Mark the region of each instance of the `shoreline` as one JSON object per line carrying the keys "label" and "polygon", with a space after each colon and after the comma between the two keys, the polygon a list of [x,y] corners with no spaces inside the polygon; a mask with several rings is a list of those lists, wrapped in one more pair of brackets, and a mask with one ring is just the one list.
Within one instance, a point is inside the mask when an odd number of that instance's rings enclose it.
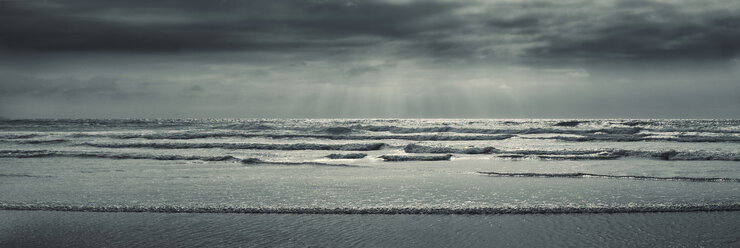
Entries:
{"label": "shoreline", "polygon": [[712,204],[700,205],[656,206],[612,207],[532,207],[520,208],[498,207],[463,208],[391,208],[322,208],[300,207],[196,207],[162,206],[66,206],[13,204],[0,204],[0,211],[38,211],[71,212],[123,213],[189,213],[194,214],[205,213],[228,214],[315,214],[338,215],[395,215],[399,214],[408,215],[517,215],[540,214],[603,214],[656,213],[681,213],[704,212],[740,212],[740,204],[716,205]]}

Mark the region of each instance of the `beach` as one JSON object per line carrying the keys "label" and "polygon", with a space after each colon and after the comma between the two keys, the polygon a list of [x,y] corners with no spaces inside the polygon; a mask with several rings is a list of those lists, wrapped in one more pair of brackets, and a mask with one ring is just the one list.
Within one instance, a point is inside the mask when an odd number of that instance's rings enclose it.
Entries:
{"label": "beach", "polygon": [[511,215],[376,215],[259,214],[133,213],[68,212],[48,211],[0,211],[0,244],[4,247],[174,247],[409,247],[660,247],[737,247],[740,243],[738,212],[652,213],[610,214],[533,214]]}

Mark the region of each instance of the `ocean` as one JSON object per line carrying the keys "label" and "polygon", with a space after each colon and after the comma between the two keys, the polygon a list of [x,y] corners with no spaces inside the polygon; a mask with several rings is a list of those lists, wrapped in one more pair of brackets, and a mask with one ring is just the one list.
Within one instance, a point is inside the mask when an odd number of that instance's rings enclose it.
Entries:
{"label": "ocean", "polygon": [[[740,235],[725,230],[740,230],[740,205],[740,120],[614,119],[163,119],[62,119],[58,120],[0,120],[0,214],[14,220],[1,222],[0,244],[27,245],[42,239],[19,239],[19,229],[35,233],[51,228],[39,220],[109,230],[111,223],[127,223],[126,228],[95,235],[116,238],[137,228],[134,223],[173,218],[187,224],[162,224],[150,229],[195,227],[191,218],[204,220],[221,219],[219,232],[266,228],[303,223],[314,227],[300,231],[308,243],[282,243],[290,234],[257,236],[229,245],[250,246],[388,246],[380,232],[393,229],[395,233],[421,232],[442,233],[453,230],[471,241],[461,246],[480,246],[481,237],[492,238],[485,228],[501,227],[501,222],[516,228],[497,235],[512,242],[514,237],[528,239],[522,232],[536,227],[539,233],[519,246],[558,244],[629,246],[628,240],[613,239],[646,232],[642,244],[668,245],[662,235],[674,235],[673,246],[731,246],[740,244]],[[422,246],[432,240],[456,235],[417,235],[418,241],[402,239],[404,246]],[[582,229],[599,230],[604,243],[578,234]],[[342,232],[357,239],[334,241],[325,237]],[[561,235],[570,229],[570,240],[559,243],[547,238]],[[111,218],[104,229],[95,218]],[[705,227],[718,222],[724,232]],[[670,234],[676,230],[696,236]],[[254,227],[234,220],[256,223]],[[73,241],[70,246],[87,245]],[[82,214],[87,223],[74,214]]]}

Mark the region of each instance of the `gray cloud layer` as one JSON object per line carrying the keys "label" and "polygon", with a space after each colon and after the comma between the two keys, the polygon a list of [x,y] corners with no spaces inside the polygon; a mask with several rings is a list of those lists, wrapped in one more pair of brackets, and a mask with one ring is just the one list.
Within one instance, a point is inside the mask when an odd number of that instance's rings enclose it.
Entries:
{"label": "gray cloud layer", "polygon": [[[575,115],[601,117],[740,117],[740,83],[740,2],[733,0],[690,1],[686,0],[525,1],[503,0],[478,1],[356,0],[283,0],[261,1],[245,0],[211,1],[202,0],[158,1],[29,0],[25,1],[0,1],[0,57],[0,104],[0,114],[20,117],[75,116],[137,117],[137,113],[153,118],[169,112],[168,117],[188,116],[245,117],[567,117]],[[85,106],[85,111],[66,111]]]}
{"label": "gray cloud layer", "polygon": [[180,1],[102,1],[68,0],[43,4],[31,1],[3,2],[0,11],[1,48],[12,51],[41,52],[120,52],[149,53],[153,52],[303,50],[328,52],[343,48],[360,49],[394,41],[422,55],[445,57],[506,56],[515,55],[528,59],[559,58],[652,60],[675,59],[715,59],[737,57],[740,45],[740,16],[736,13],[740,4],[735,1],[720,1],[721,8],[716,7],[717,1],[702,5],[665,1],[616,1],[604,3],[588,1],[518,2],[507,1],[488,3],[473,1],[450,2],[436,1],[412,1],[401,3],[378,1],[310,1],[300,0],[248,1],[239,0],[218,2],[198,0]]}

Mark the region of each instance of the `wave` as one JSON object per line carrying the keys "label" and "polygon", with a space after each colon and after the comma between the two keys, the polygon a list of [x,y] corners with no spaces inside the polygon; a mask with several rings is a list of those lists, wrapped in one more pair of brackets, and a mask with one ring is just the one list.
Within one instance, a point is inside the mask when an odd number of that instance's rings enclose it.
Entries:
{"label": "wave", "polygon": [[36,175],[22,174],[0,174],[0,177],[20,177],[37,178],[50,178],[53,176],[40,176]]}
{"label": "wave", "polygon": [[0,139],[0,142],[14,143],[17,144],[57,144],[69,142],[70,141],[66,139],[62,139],[42,140],[15,140],[11,139],[9,140],[4,140]]}
{"label": "wave", "polygon": [[416,144],[410,144],[403,148],[406,153],[432,153],[455,154],[493,154],[497,157],[502,158],[528,158],[554,160],[608,160],[629,157],[666,160],[683,160],[681,161],[703,160],[740,161],[740,153],[717,152],[703,151],[677,151],[673,150],[661,151],[643,151],[614,149],[592,150],[502,150],[492,147],[484,147],[480,148],[474,147],[461,148],[424,146]]}
{"label": "wave", "polygon": [[[633,129],[613,129],[609,130],[575,131],[549,130],[502,131],[497,133],[474,135],[449,135],[429,134],[385,135],[379,134],[373,135],[309,134],[239,133],[232,132],[184,133],[125,134],[108,135],[86,134],[81,133],[70,135],[74,138],[83,137],[102,137],[118,139],[147,139],[151,140],[166,139],[184,139],[229,138],[260,138],[283,139],[317,139],[340,140],[387,140],[391,139],[417,141],[470,141],[503,140],[515,137],[526,139],[552,139],[576,142],[603,141],[625,142],[648,141],[698,142],[740,142],[740,136],[713,136],[691,135],[680,135],[673,137],[656,137],[646,133],[638,133]],[[579,136],[565,136],[561,135],[546,137],[535,137],[517,136],[529,134],[554,134],[575,135]]]}
{"label": "wave", "polygon": [[601,178],[628,179],[653,180],[683,181],[702,182],[740,182],[740,178],[723,178],[715,177],[711,178],[703,177],[682,177],[678,176],[674,177],[641,176],[633,175],[610,175],[578,172],[574,173],[516,173],[494,172],[477,172],[477,173],[491,176],[508,177],[534,177],[557,178],[588,178],[592,177]]}
{"label": "wave", "polygon": [[586,123],[589,121],[579,121],[574,120],[570,121],[564,121],[558,122],[552,125],[555,126],[572,127],[574,127],[579,125],[582,123]]}
{"label": "wave", "polygon": [[328,163],[312,162],[308,161],[304,162],[291,162],[279,161],[281,162],[266,161],[256,158],[248,158],[246,159],[242,159],[238,161],[242,163],[243,164],[248,164],[271,165],[306,165],[325,166],[348,167],[360,167],[355,165],[342,164]]}
{"label": "wave", "polygon": [[355,144],[311,144],[307,143],[287,144],[272,144],[250,143],[107,143],[103,144],[99,143],[83,143],[82,145],[94,147],[107,148],[143,148],[166,149],[197,149],[210,148],[233,149],[245,149],[268,150],[333,150],[356,151],[362,151],[379,150],[387,144],[383,143]]}
{"label": "wave", "polygon": [[469,154],[489,154],[494,153],[500,151],[493,147],[486,147],[480,148],[472,147],[464,148],[442,147],[438,147],[424,146],[416,144],[409,144],[403,148],[406,153],[446,153]]}
{"label": "wave", "polygon": [[378,157],[386,161],[392,162],[411,161],[438,161],[449,160],[453,156],[449,154],[445,155],[440,155],[418,156],[396,155],[385,155]]}
{"label": "wave", "polygon": [[2,134],[4,135],[0,135],[0,139],[9,139],[7,140],[14,139],[26,139],[38,137],[42,136],[39,134]]}
{"label": "wave", "polygon": [[467,135],[463,136],[447,135],[348,135],[326,134],[277,134],[265,133],[261,134],[232,132],[200,133],[190,133],[166,133],[144,134],[113,134],[105,135],[78,133],[70,136],[72,137],[102,137],[118,139],[148,139],[152,140],[163,139],[194,139],[217,138],[261,138],[284,139],[317,139],[340,140],[387,140],[391,139],[419,141],[451,141],[482,140],[501,140],[508,139],[516,135]]}
{"label": "wave", "polygon": [[256,158],[248,158],[242,159],[228,155],[222,156],[195,156],[173,155],[140,154],[128,153],[83,152],[69,151],[30,150],[29,150],[0,150],[0,158],[41,158],[58,157],[81,158],[91,158],[112,159],[123,160],[130,159],[157,160],[176,161],[180,160],[187,161],[198,161],[211,162],[228,161],[239,162],[243,164],[284,165],[312,165],[331,166],[354,167],[354,165],[338,164],[329,163],[309,162],[266,161]]}
{"label": "wave", "polygon": [[740,136],[712,136],[690,135],[679,135],[674,138],[670,138],[666,139],[667,141],[686,142],[740,142]]}
{"label": "wave", "polygon": [[614,127],[608,128],[586,129],[554,128],[543,128],[537,127],[518,129],[486,128],[478,128],[456,127],[445,126],[431,127],[409,127],[387,126],[365,126],[357,125],[350,127],[354,130],[359,130],[375,132],[385,132],[405,134],[416,133],[457,133],[480,134],[494,134],[507,135],[530,134],[593,134],[597,133],[608,134],[637,134],[644,129],[640,127]]}
{"label": "wave", "polygon": [[[675,161],[709,161],[713,160],[720,161],[740,161],[740,153],[715,152],[701,151],[677,151],[673,150],[663,151],[645,151],[623,150],[608,150],[604,151],[526,151],[518,152],[512,151],[508,154],[519,155],[525,158],[547,159],[558,160],[606,160],[631,157]],[[498,156],[502,158],[507,156]]]}
{"label": "wave", "polygon": [[659,139],[655,139],[649,138],[647,134],[639,134],[635,135],[627,134],[628,135],[622,134],[578,134],[581,136],[561,136],[539,137],[520,137],[526,139],[552,139],[564,141],[577,142],[602,141],[625,142],[648,141],[659,141]]}
{"label": "wave", "polygon": [[535,157],[539,159],[552,160],[611,160],[620,158],[623,156],[609,153],[597,153],[593,154],[573,155],[538,155]]}
{"label": "wave", "polygon": [[0,210],[33,210],[56,211],[87,212],[143,212],[166,213],[233,213],[256,214],[420,214],[453,215],[505,214],[564,214],[587,213],[644,213],[667,212],[701,212],[724,211],[740,211],[740,204],[736,203],[722,204],[685,204],[667,205],[617,206],[551,207],[547,206],[527,207],[472,207],[468,208],[420,207],[383,207],[349,208],[294,207],[212,207],[170,206],[123,206],[119,205],[103,206],[77,205],[35,204],[13,203],[0,203]]}
{"label": "wave", "polygon": [[129,153],[116,153],[94,152],[61,151],[40,150],[2,150],[0,153],[0,157],[11,158],[34,158],[57,157],[89,158],[125,159],[138,159],[161,160],[189,160],[212,161],[240,161],[240,159],[230,156],[194,156],[172,155],[137,154]]}
{"label": "wave", "polygon": [[561,136],[539,137],[520,137],[524,139],[553,139],[565,141],[579,142],[598,141],[628,142],[647,141],[660,141],[683,142],[740,142],[740,136],[714,136],[692,135],[678,135],[674,137],[657,137],[646,134],[584,134],[580,134],[582,135],[577,137],[571,136]]}
{"label": "wave", "polygon": [[333,159],[359,159],[363,158],[367,156],[367,154],[363,153],[351,153],[347,154],[330,154],[326,156],[326,158]]}

